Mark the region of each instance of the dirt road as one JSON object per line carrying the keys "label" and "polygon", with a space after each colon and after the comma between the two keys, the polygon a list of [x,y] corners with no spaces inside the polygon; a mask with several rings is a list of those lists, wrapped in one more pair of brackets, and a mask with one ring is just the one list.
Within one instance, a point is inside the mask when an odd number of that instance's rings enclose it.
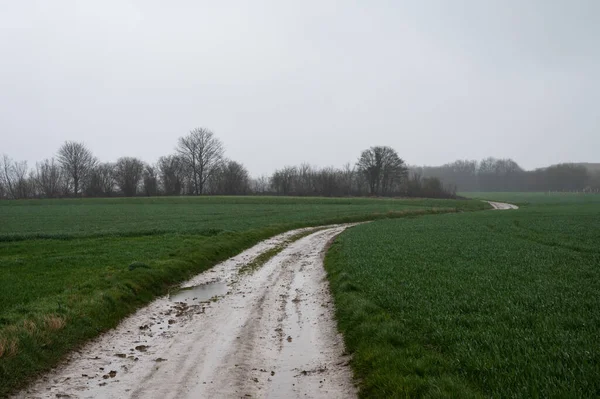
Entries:
{"label": "dirt road", "polygon": [[322,262],[322,255],[329,242],[349,226],[334,226],[314,233],[290,244],[281,252],[252,273],[239,273],[241,269],[267,250],[280,246],[298,231],[290,232],[267,240],[189,281],[184,286],[195,287],[155,301],[125,320],[116,328],[69,356],[69,360],[16,397],[143,398],[318,398],[351,398],[357,395],[342,340],[333,319],[333,308]]}
{"label": "dirt road", "polygon": [[487,202],[495,209],[493,210],[501,210],[518,209],[518,206],[511,204],[498,202],[486,201]]}

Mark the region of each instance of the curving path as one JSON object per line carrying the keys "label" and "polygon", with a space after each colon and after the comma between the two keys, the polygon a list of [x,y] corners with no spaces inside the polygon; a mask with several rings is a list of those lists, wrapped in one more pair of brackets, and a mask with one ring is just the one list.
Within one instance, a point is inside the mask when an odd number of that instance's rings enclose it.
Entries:
{"label": "curving path", "polygon": [[171,298],[163,297],[124,320],[120,325],[71,355],[65,364],[16,396],[20,398],[45,397],[98,398],[248,398],[252,397],[291,398],[351,398],[357,396],[343,343],[333,318],[333,307],[322,259],[329,242],[350,225],[339,225],[320,230],[288,245],[285,249],[251,274],[239,272],[240,268],[251,263],[261,253],[284,244],[297,230],[267,240],[189,281],[186,286],[196,286],[194,290],[182,291]]}
{"label": "curving path", "polygon": [[484,201],[487,202],[495,209],[493,210],[501,210],[518,209],[518,206],[511,204],[506,203],[489,201]]}

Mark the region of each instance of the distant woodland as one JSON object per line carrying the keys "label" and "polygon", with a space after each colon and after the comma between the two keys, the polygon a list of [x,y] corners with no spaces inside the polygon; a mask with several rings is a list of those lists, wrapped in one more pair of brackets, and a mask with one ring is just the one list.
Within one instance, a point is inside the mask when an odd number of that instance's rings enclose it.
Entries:
{"label": "distant woodland", "polygon": [[456,198],[458,192],[489,191],[555,191],[600,192],[600,164],[566,163],[528,171],[510,159],[487,158],[480,161],[460,160],[440,166],[408,166],[393,148],[385,146],[374,146],[357,155],[356,159],[340,167],[316,167],[306,164],[287,166],[276,170],[270,175],[251,177],[244,165],[225,156],[225,149],[221,141],[208,129],[197,127],[178,140],[172,153],[161,157],[151,164],[134,157],[123,156],[113,163],[99,161],[84,143],[67,141],[57,151],[54,157],[42,160],[31,166],[25,161],[12,160],[7,154],[0,157],[0,199],[138,196],[220,195],[350,196],[370,196]]}

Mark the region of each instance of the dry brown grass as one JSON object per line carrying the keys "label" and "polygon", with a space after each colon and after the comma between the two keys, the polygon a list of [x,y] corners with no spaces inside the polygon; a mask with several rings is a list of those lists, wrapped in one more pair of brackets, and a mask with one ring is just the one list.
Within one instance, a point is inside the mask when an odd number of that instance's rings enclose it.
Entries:
{"label": "dry brown grass", "polygon": [[61,329],[65,326],[66,322],[62,317],[54,315],[49,315],[44,317],[45,323],[48,329],[52,330],[52,331]]}
{"label": "dry brown grass", "polygon": [[15,356],[18,350],[18,341],[15,339],[10,340],[4,337],[0,337],[0,359],[4,356],[9,357]]}
{"label": "dry brown grass", "polygon": [[8,347],[8,356],[13,357],[11,356],[15,356],[18,350],[18,342],[16,339],[12,339]]}
{"label": "dry brown grass", "polygon": [[20,330],[20,328],[16,325],[12,324],[5,327],[2,332],[5,337],[18,334]]}
{"label": "dry brown grass", "polygon": [[28,334],[33,335],[37,330],[37,326],[34,321],[28,320],[24,320],[23,322],[23,326],[25,330],[26,330]]}

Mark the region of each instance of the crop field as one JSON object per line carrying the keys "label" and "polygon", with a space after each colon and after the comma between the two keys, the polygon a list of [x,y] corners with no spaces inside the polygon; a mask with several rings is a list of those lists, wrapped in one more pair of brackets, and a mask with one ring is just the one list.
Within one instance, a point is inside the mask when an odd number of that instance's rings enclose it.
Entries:
{"label": "crop field", "polygon": [[318,223],[324,220],[341,220],[367,214],[410,211],[417,209],[484,209],[484,205],[475,201],[456,201],[425,199],[366,199],[362,198],[342,199],[338,198],[280,197],[155,197],[149,198],[80,199],[0,201],[0,215],[2,219],[0,226],[0,241],[7,241],[37,238],[77,238],[111,236],[138,236],[171,233],[205,234],[209,232],[238,231],[282,224],[299,223]]}
{"label": "crop field", "polygon": [[54,365],[70,350],[117,324],[124,317],[157,296],[167,293],[170,287],[264,239],[287,230],[307,226],[448,212],[487,209],[487,204],[477,201],[241,197],[161,198],[1,201],[0,207],[0,397],[23,385],[34,376]]}
{"label": "crop field", "polygon": [[354,227],[341,234],[328,252],[326,263],[335,302],[339,328],[344,335],[348,349],[353,354],[352,367],[361,381],[361,397],[600,397],[600,246],[600,195],[524,193],[478,193],[473,196],[526,205],[518,210],[451,214],[379,221]]}

